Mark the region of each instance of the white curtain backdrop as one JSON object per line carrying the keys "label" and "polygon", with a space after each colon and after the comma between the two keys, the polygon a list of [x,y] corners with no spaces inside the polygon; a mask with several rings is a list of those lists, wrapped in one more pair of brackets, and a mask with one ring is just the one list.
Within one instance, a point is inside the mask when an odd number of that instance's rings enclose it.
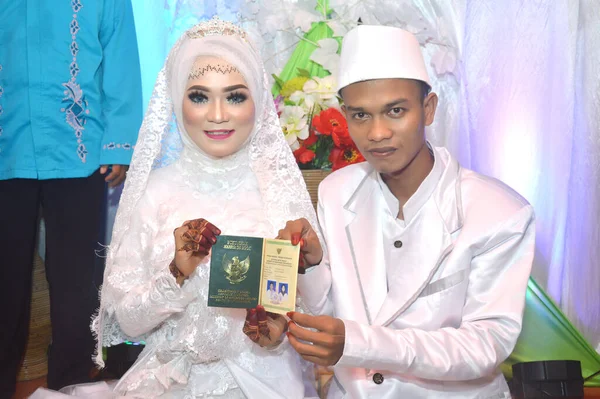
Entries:
{"label": "white curtain backdrop", "polygon": [[[533,276],[550,294],[593,346],[600,345],[600,18],[600,0],[329,0],[332,7],[348,20],[393,25],[412,29],[423,40],[435,91],[440,94],[440,105],[435,123],[427,134],[436,145],[445,145],[467,167],[502,180],[520,193],[535,206],[537,218],[537,250]],[[298,14],[314,9],[315,0],[133,0],[143,77],[144,99],[149,99],[156,75],[171,45],[183,30],[198,21],[217,14],[224,19],[238,21],[262,36],[263,55],[270,73],[277,73],[284,65],[298,39]],[[113,216],[118,192],[112,192],[109,216]]]}
{"label": "white curtain backdrop", "polygon": [[593,0],[512,0],[508,1],[475,0],[466,2],[463,26],[463,46],[461,67],[459,130],[453,133],[456,137],[445,137],[449,143],[458,143],[455,152],[463,164],[479,172],[496,177],[513,187],[534,205],[537,218],[537,249],[533,275],[593,345],[600,345],[600,51],[600,2]]}

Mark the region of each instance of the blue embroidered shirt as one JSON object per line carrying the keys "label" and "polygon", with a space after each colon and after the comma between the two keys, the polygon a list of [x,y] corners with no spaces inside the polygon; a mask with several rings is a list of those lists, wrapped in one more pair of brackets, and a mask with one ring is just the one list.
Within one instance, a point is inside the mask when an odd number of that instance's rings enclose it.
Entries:
{"label": "blue embroidered shirt", "polygon": [[44,179],[87,177],[102,165],[129,164],[142,118],[142,96],[139,60],[131,0],[11,0],[2,2],[0,9],[0,180],[15,178]]}

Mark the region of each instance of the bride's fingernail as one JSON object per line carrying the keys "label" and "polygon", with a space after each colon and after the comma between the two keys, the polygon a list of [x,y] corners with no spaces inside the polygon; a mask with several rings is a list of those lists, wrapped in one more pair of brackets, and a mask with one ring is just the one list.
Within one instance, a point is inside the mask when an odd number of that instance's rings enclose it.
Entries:
{"label": "bride's fingernail", "polygon": [[299,233],[293,233],[291,237],[292,245],[298,245],[301,239],[301,234]]}

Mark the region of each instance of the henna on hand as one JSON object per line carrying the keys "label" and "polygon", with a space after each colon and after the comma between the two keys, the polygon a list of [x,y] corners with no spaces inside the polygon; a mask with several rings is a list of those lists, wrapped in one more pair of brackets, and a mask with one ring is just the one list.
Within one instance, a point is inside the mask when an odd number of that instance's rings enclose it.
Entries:
{"label": "henna on hand", "polygon": [[259,338],[259,332],[257,312],[256,309],[247,309],[247,314],[245,322],[243,329],[244,334],[246,334],[254,343],[258,342]]}
{"label": "henna on hand", "polygon": [[[177,270],[183,274],[183,279],[192,274],[198,265],[201,263],[202,259],[208,255],[212,246],[217,242],[217,236],[222,233],[216,226],[204,219],[196,219],[183,222],[182,226],[174,230],[175,247],[176,249],[174,257],[174,265]],[[175,270],[170,271],[175,274]]]}
{"label": "henna on hand", "polygon": [[213,244],[216,243],[216,236],[220,235],[220,230],[211,223],[204,219],[194,219],[196,220],[187,221],[182,225],[189,229],[183,233],[181,237],[184,243],[177,251],[195,252],[200,254],[207,255]]}
{"label": "henna on hand", "polygon": [[271,339],[270,334],[270,330],[268,324],[267,317],[267,313],[264,307],[263,306],[259,306],[256,308],[257,312],[258,326],[258,330],[259,334],[266,336],[269,339]]}

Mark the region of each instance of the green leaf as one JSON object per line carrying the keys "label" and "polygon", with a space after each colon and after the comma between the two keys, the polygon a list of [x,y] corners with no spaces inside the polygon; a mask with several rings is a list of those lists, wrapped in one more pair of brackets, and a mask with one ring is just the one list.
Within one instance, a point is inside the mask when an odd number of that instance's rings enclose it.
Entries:
{"label": "green leaf", "polygon": [[297,68],[298,70],[298,76],[302,77],[311,78],[311,75],[309,71],[303,68]]}
{"label": "green leaf", "polygon": [[274,79],[277,86],[277,91],[280,91],[283,87],[285,83],[283,80],[276,75],[274,74],[272,74],[272,76]]}
{"label": "green leaf", "polygon": [[318,140],[316,145],[315,152],[316,155],[313,161],[315,168],[319,169],[328,168],[331,164],[329,160],[329,155],[333,146],[333,141],[331,136],[321,135]]}
{"label": "green leaf", "polygon": [[324,18],[328,18],[331,11],[329,7],[329,1],[327,0],[317,0],[317,5],[315,8]]}

